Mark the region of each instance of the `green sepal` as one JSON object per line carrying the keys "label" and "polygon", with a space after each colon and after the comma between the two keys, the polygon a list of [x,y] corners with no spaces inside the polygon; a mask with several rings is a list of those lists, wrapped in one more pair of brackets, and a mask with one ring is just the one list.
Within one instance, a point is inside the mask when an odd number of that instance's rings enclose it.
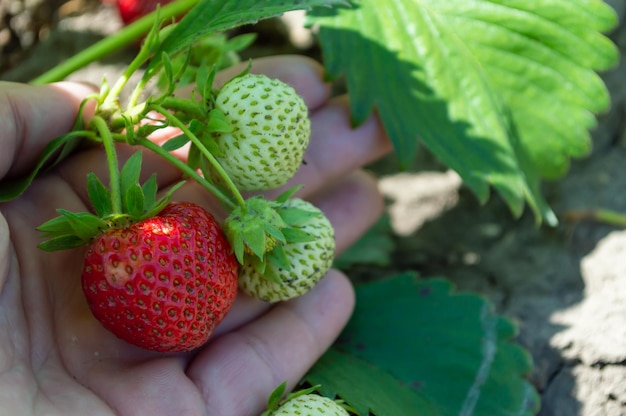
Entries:
{"label": "green sepal", "polygon": [[[143,137],[146,138],[156,131],[164,128],[168,126],[169,124],[163,120],[154,120],[157,122],[155,123],[142,124],[141,126],[137,127],[135,135],[139,137]],[[132,140],[127,143],[134,143],[134,135]]]}
{"label": "green sepal", "polygon": [[141,217],[144,213],[144,196],[142,188],[138,183],[136,183],[129,186],[124,194],[122,199],[124,212],[128,213],[132,218],[136,218]]}
{"label": "green sepal", "polygon": [[73,213],[69,211],[61,209],[56,210],[62,217],[66,219],[74,234],[84,242],[88,242],[92,238],[108,227],[108,224],[102,219],[97,216],[87,212]]}
{"label": "green sepal", "polygon": [[70,234],[74,231],[73,230],[69,223],[68,219],[63,216],[57,216],[40,225],[37,230],[41,232],[43,237],[45,238]]}
{"label": "green sepal", "polygon": [[318,217],[321,215],[319,212],[290,207],[281,207],[276,210],[285,223],[291,226],[297,225],[307,221],[313,218]]}
{"label": "green sepal", "polygon": [[156,215],[166,207],[169,203],[174,192],[187,182],[185,181],[180,181],[169,189],[166,194],[153,204],[153,206],[145,206],[143,215],[136,220],[140,220],[152,217]]}
{"label": "green sepal", "polygon": [[161,56],[163,68],[162,69],[163,72],[160,81],[159,86],[164,90],[163,94],[164,96],[169,95],[175,90],[176,86],[176,82],[174,74],[174,67],[172,61],[169,54],[164,51]]}
{"label": "green sepal", "polygon": [[286,381],[277,386],[276,389],[269,395],[267,403],[267,410],[260,416],[265,416],[270,414],[270,412],[276,410],[280,403],[282,398],[286,391],[286,386],[287,382]]}
{"label": "green sepal", "polygon": [[201,65],[197,68],[196,79],[196,88],[202,99],[204,103],[211,95],[212,85],[217,71],[215,65],[212,65],[210,70],[208,70],[207,65]]}
{"label": "green sepal", "polygon": [[291,265],[288,258],[282,245],[276,245],[273,250],[266,254],[266,262],[268,262],[280,269],[288,271],[291,270]]}
{"label": "green sepal", "polygon": [[292,243],[304,243],[314,241],[316,240],[315,236],[300,229],[294,228],[285,228],[281,231],[285,237],[287,242]]}
{"label": "green sepal", "polygon": [[243,229],[242,232],[244,241],[246,245],[258,258],[262,259],[265,253],[266,243],[265,233],[263,227],[254,226],[252,227]]}
{"label": "green sepal", "polygon": [[[263,225],[264,229],[265,232],[272,237],[277,241],[281,243],[286,243],[288,240],[281,230],[276,227],[271,223],[267,222],[266,221]],[[281,229],[284,230],[285,228]]]}
{"label": "green sepal", "polygon": [[94,209],[98,216],[103,217],[111,215],[113,211],[110,192],[93,172],[89,172],[87,179],[87,185],[88,195]]}
{"label": "green sepal", "polygon": [[275,269],[272,264],[268,261],[262,261],[258,258],[254,258],[254,265],[255,269],[263,279],[277,284],[282,286],[283,283]]}
{"label": "green sepal", "polygon": [[278,214],[275,209],[276,203],[259,196],[246,199],[244,207],[238,207],[231,212],[224,222],[223,227],[225,233],[234,250],[235,255],[240,263],[244,265],[244,253],[253,254],[263,262],[265,253],[273,249],[276,244],[283,244],[286,240],[281,231],[287,225]]}
{"label": "green sepal", "polygon": [[43,242],[38,245],[38,248],[48,252],[64,250],[78,247],[82,246],[86,243],[76,235],[61,235],[63,236],[56,237]]}
{"label": "green sepal", "polygon": [[225,85],[232,81],[236,79],[244,76],[250,73],[250,72],[252,65],[252,59],[250,59],[249,58],[248,63],[244,69],[240,72],[227,81],[224,85]]}
{"label": "green sepal", "polygon": [[303,185],[297,185],[291,188],[290,188],[282,193],[277,197],[273,200],[276,202],[282,205],[283,204],[293,197],[293,195],[301,189],[303,188]]}
{"label": "green sepal", "polygon": [[206,125],[206,129],[207,133],[231,133],[234,129],[234,128],[224,113],[218,108],[213,108],[209,113],[208,121]]}
{"label": "green sepal", "polygon": [[136,184],[139,182],[141,170],[142,160],[142,151],[137,151],[131,155],[122,168],[120,174],[120,186],[122,194],[126,193],[126,192],[131,186]]}
{"label": "green sepal", "polygon": [[180,149],[181,148],[186,145],[190,141],[188,137],[183,134],[181,134],[165,142],[162,146],[163,149],[169,152]]}
{"label": "green sepal", "polygon": [[230,242],[231,246],[236,258],[240,264],[244,264],[245,245],[244,242],[243,238],[232,238]]}
{"label": "green sepal", "polygon": [[152,207],[156,205],[156,198],[158,190],[158,186],[156,178],[156,173],[153,173],[147,181],[142,185],[142,189],[144,201],[144,205],[146,210],[151,210]]}
{"label": "green sepal", "polygon": [[122,114],[121,117],[124,123],[124,129],[126,136],[125,142],[132,145],[135,141],[135,125],[130,117],[126,114]]}

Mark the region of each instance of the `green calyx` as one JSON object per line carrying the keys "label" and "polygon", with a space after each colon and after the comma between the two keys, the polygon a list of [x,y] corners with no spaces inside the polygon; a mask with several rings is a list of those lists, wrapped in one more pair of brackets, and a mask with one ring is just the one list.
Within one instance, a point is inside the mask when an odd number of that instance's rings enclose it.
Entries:
{"label": "green calyx", "polygon": [[157,199],[157,192],[158,188],[155,173],[142,185],[138,184],[141,170],[141,152],[135,152],[124,165],[119,175],[118,192],[113,192],[103,184],[94,173],[89,173],[87,179],[88,194],[95,213],[82,212],[76,213],[61,209],[56,210],[60,215],[46,222],[37,228],[45,240],[38,247],[48,252],[73,248],[88,244],[93,238],[111,228],[123,229],[134,223],[156,215],[169,203],[172,193],[185,182],[180,182],[173,187],[162,197]]}
{"label": "green calyx", "polygon": [[233,210],[223,224],[224,231],[240,264],[251,262],[263,276],[268,269],[266,265],[270,262],[283,269],[289,270],[290,266],[286,255],[283,249],[284,245],[289,243],[313,241],[315,237],[295,227],[318,213],[285,206],[285,202],[300,188],[293,188],[274,200],[268,200],[260,196],[253,197],[246,200],[244,206],[240,206]]}
{"label": "green calyx", "polygon": [[[290,393],[285,396],[286,390],[286,381],[278,386],[270,395],[267,402],[267,409],[259,416],[270,416],[275,415],[277,410],[279,410],[280,406],[291,400],[304,395],[313,394],[319,394],[315,393],[320,389],[321,385],[317,385]],[[358,411],[346,403],[342,400],[334,400],[337,404],[355,415],[359,415]]]}

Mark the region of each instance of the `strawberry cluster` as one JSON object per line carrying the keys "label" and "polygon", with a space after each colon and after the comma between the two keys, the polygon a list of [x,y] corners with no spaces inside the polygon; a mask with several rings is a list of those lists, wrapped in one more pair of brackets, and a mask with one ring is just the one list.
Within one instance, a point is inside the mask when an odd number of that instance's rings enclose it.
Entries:
{"label": "strawberry cluster", "polygon": [[[39,226],[45,240],[39,246],[50,251],[85,246],[86,250],[81,278],[83,291],[94,316],[106,328],[118,337],[137,346],[161,352],[190,351],[204,344],[232,307],[238,289],[249,295],[268,302],[284,301],[304,294],[320,280],[331,266],[335,251],[334,230],[323,212],[308,202],[295,197],[297,186],[270,200],[259,192],[284,186],[300,167],[309,142],[310,122],[306,104],[292,87],[277,80],[243,71],[218,89],[213,86],[216,68],[200,68],[195,73],[195,90],[189,98],[179,98],[174,93],[186,68],[175,69],[169,56],[160,57],[160,72],[148,72],[131,93],[128,103],[123,107],[119,98],[131,72],[149,60],[160,35],[156,26],[123,77],[110,87],[105,81],[99,94],[92,96],[96,109],[85,130],[69,134],[83,134],[104,147],[109,167],[108,187],[93,173],[87,177],[88,194],[93,206],[93,212],[71,212],[59,209],[59,216]],[[123,143],[153,151],[179,168],[187,180],[195,181],[221,201],[228,214],[222,223],[203,208],[190,202],[172,202],[172,196],[184,181],[160,194],[155,175],[140,184],[142,152],[137,151],[119,168],[115,143]],[[166,127],[176,127],[180,133],[160,146],[150,139],[151,133]],[[162,90],[140,102],[142,89],[157,75],[164,81]],[[185,163],[171,153],[184,147],[189,151]],[[255,196],[243,198],[243,191]]]}

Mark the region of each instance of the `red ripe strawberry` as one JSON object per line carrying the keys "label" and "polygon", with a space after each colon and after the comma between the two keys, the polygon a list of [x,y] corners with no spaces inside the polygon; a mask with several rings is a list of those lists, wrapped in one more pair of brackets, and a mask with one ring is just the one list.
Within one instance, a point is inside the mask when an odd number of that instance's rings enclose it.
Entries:
{"label": "red ripe strawberry", "polygon": [[234,301],[237,290],[237,262],[221,229],[211,214],[194,203],[169,203],[157,216],[134,223],[127,228],[111,228],[95,238],[89,246],[85,259],[82,276],[83,289],[93,314],[104,326],[118,337],[138,346],[162,352],[188,351],[197,348],[207,341],[217,324],[222,320]]}
{"label": "red ripe strawberry", "polygon": [[156,10],[157,4],[165,5],[173,0],[115,0],[116,4],[118,8],[121,19],[127,25],[132,22],[155,10]]}

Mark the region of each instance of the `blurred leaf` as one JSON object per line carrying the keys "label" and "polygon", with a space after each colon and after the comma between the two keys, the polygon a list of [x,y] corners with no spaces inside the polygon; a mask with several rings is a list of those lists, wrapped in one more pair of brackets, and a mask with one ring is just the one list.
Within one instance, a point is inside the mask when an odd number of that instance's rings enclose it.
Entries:
{"label": "blurred leaf", "polygon": [[385,214],[356,242],[339,256],[335,260],[334,267],[342,269],[347,269],[355,265],[369,265],[381,267],[389,266],[391,263],[391,255],[395,247],[395,244],[391,236],[393,232],[391,227],[389,214]]}
{"label": "blurred leaf", "polygon": [[520,215],[526,200],[538,217],[554,223],[556,218],[538,190],[541,177],[555,178],[567,171],[569,157],[584,156],[590,149],[589,129],[595,125],[594,113],[608,109],[609,96],[603,82],[594,71],[607,69],[617,62],[618,52],[614,45],[600,33],[615,26],[617,19],[612,8],[600,0],[400,0],[389,2],[363,0],[353,3],[353,8],[313,9],[311,23],[319,24],[325,66],[331,78],[345,74],[351,97],[351,109],[355,124],[362,123],[376,107],[402,163],[406,166],[416,156],[418,139],[446,164],[457,171],[482,202],[488,199],[490,185],[500,193],[515,215]]}
{"label": "blurred leaf", "polygon": [[327,397],[333,397],[338,395],[356,409],[362,415],[367,415],[372,411],[375,415],[394,416],[440,416],[441,414],[428,400],[425,396],[407,386],[387,372],[372,364],[353,355],[343,352],[336,348],[332,348],[321,357],[306,378],[313,384],[320,384],[319,391]]}
{"label": "blurred leaf", "polygon": [[[409,386],[417,396],[437,409],[437,413],[427,412],[423,414],[488,416],[499,415],[534,415],[539,406],[539,398],[533,387],[524,377],[531,371],[532,365],[529,353],[510,341],[516,334],[516,328],[511,321],[494,314],[492,307],[485,299],[473,294],[452,293],[450,283],[443,279],[431,279],[417,280],[414,275],[406,274],[357,287],[357,304],[352,319],[333,348],[349,357],[333,354],[333,365],[329,367],[324,361],[307,375],[306,380],[312,384],[323,384],[324,388],[344,398],[357,409],[362,409],[365,403],[375,414],[387,415],[383,405],[386,399],[378,395],[378,382],[383,376],[368,375],[364,369],[361,376],[348,379],[335,376],[332,371],[343,366],[349,366],[353,356],[368,363],[398,380],[398,396],[403,397],[406,393],[403,389]],[[362,402],[349,401],[359,391],[366,392],[360,394]],[[412,411],[403,414],[420,415],[421,408],[416,408]]]}

